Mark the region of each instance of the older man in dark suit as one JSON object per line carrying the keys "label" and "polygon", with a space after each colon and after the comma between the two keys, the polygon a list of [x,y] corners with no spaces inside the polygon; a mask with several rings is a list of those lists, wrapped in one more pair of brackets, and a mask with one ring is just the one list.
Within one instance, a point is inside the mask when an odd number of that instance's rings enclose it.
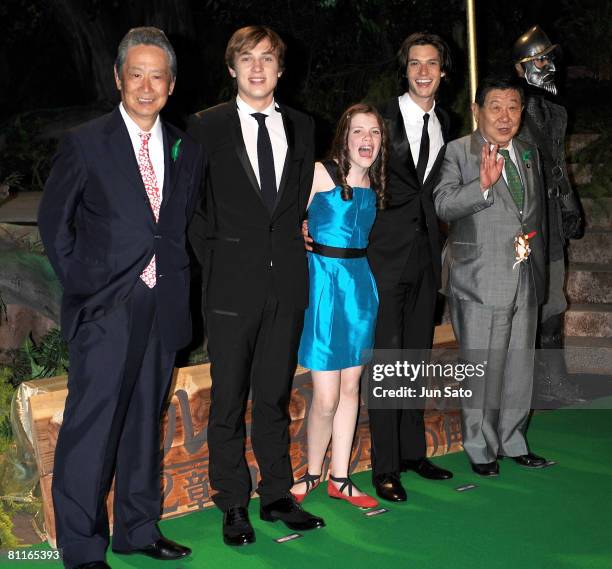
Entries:
{"label": "older man in dark suit", "polygon": [[244,412],[250,387],[253,394],[251,441],[262,477],[257,490],[261,499],[260,518],[267,521],[282,520],[289,528],[302,531],[324,526],[323,520],[302,510],[289,493],[293,480],[289,456],[288,403],[308,294],[307,263],[300,230],[314,173],[314,124],[311,118],[275,101],[273,92],[283,71],[284,43],[274,31],[264,26],[248,26],[235,32],[228,43],[225,60],[230,74],[236,80],[237,96],[228,102],[200,112],[192,118],[188,131],[203,145],[206,157],[203,199],[190,229],[191,242],[203,268],[203,301],[211,363],[212,389],[208,435],[211,485],[217,492],[212,499],[224,513],[223,536],[227,545],[244,545],[256,540],[246,509],[251,491],[251,478],[244,454],[245,435]]}
{"label": "older man in dark suit", "polygon": [[68,133],[62,142],[45,189],[39,212],[39,229],[50,260],[64,288],[62,307],[62,331],[70,350],[69,391],[55,453],[53,493],[58,543],[66,568],[108,569],[104,559],[110,536],[105,501],[115,475],[113,550],[119,553],[142,553],[157,559],[177,559],[190,554],[190,550],[163,537],[156,525],[161,508],[160,475],[160,417],[172,374],[175,351],[188,343],[192,333],[189,311],[189,260],[185,246],[186,228],[200,179],[201,149],[184,134],[158,117],[174,87],[176,75],[176,56],[164,33],[156,28],[136,28],[129,31],[120,44],[114,72],[122,103],[113,111]]}

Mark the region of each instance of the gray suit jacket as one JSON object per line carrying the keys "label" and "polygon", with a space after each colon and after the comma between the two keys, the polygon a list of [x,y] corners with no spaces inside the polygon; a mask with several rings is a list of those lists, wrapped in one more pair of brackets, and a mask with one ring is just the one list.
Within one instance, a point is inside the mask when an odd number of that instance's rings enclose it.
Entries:
{"label": "gray suit jacket", "polygon": [[481,151],[485,139],[477,132],[456,140],[448,144],[438,185],[434,190],[434,203],[438,216],[449,225],[449,236],[443,252],[442,292],[447,296],[497,307],[506,307],[513,304],[518,285],[519,267],[513,268],[515,261],[514,237],[521,233],[538,232],[530,241],[531,255],[526,262],[538,302],[544,302],[545,286],[545,254],[546,242],[545,221],[546,213],[540,163],[536,147],[515,139],[513,143],[518,162],[519,171],[525,186],[525,204],[521,215],[502,176],[489,192],[485,200],[480,188],[479,171]]}

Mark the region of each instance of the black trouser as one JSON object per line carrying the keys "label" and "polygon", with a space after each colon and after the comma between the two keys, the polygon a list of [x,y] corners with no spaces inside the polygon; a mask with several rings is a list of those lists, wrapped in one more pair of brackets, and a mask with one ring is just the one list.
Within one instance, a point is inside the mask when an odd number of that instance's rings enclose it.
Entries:
{"label": "black trouser", "polygon": [[96,321],[81,324],[69,347],[70,353],[69,391],[56,447],[52,490],[56,522],[57,541],[67,568],[81,564],[104,559],[109,537],[106,498],[115,474],[113,549],[126,551],[141,548],[156,541],[160,535],[156,524],[161,511],[160,468],[160,419],[171,378],[175,352],[167,352],[161,344],[156,316],[155,293],[139,280],[129,301]]}
{"label": "black trouser", "polygon": [[260,307],[254,306],[249,312],[238,315],[222,311],[207,310],[206,315],[212,383],[210,412],[208,425],[209,471],[211,485],[217,492],[212,499],[223,512],[231,506],[247,506],[251,491],[251,475],[245,457],[245,410],[250,387],[252,391],[251,443],[262,476],[257,490],[264,505],[288,494],[293,482],[292,470],[289,454],[289,420],[288,407],[291,387],[297,361],[297,351],[303,324],[303,310],[283,310],[275,299],[269,298]]}
{"label": "black trouser", "polygon": [[[427,349],[431,348],[433,338],[435,305],[437,297],[429,242],[426,232],[418,232],[400,280],[394,288],[386,290],[379,290],[379,307],[375,335],[375,349]],[[426,456],[426,450],[424,423],[424,411],[420,409],[369,409],[369,416],[372,446],[371,450],[373,476],[389,473],[399,473],[401,459],[417,460]]]}

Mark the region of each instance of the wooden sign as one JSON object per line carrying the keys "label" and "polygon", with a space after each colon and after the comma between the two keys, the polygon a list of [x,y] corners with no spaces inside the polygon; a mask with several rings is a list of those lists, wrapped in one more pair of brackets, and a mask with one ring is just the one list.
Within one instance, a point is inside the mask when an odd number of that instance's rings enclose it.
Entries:
{"label": "wooden sign", "polygon": [[[162,469],[163,519],[202,509],[213,505],[208,477],[207,425],[210,400],[210,385],[209,364],[204,364],[175,370],[170,400],[163,419],[163,447],[164,455]],[[58,378],[30,382],[40,392],[29,399],[29,408],[36,458],[40,476],[47,537],[50,544],[55,545],[55,528],[51,491],[54,449],[62,419],[65,399],[67,395],[66,383]],[[312,386],[309,371],[298,368],[294,381],[290,405],[290,454],[295,477],[301,476],[307,469],[305,417],[312,398]],[[425,420],[428,455],[433,456],[461,450],[461,435],[459,415],[457,411],[440,412],[428,409]],[[370,468],[370,441],[367,411],[361,407],[351,460],[350,472],[359,472]],[[246,413],[247,431],[246,456],[251,474],[253,488],[256,488],[259,472],[250,441],[251,404],[249,400]],[[109,518],[112,524],[112,488],[108,500]],[[325,467],[324,476],[328,474]]]}

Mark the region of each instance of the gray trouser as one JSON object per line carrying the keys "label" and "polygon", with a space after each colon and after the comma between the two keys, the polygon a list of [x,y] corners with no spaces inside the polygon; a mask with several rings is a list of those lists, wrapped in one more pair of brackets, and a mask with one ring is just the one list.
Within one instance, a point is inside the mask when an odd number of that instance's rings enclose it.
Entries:
{"label": "gray trouser", "polygon": [[470,362],[475,356],[487,362],[485,377],[478,381],[472,381],[469,386],[473,391],[473,397],[468,401],[464,401],[462,412],[463,446],[471,462],[480,464],[495,461],[498,454],[513,457],[528,453],[525,431],[529,414],[533,383],[534,354],[537,320],[537,306],[529,272],[523,266],[514,303],[507,307],[495,307],[461,299],[449,298],[450,315],[455,335],[459,342],[462,357]]}

